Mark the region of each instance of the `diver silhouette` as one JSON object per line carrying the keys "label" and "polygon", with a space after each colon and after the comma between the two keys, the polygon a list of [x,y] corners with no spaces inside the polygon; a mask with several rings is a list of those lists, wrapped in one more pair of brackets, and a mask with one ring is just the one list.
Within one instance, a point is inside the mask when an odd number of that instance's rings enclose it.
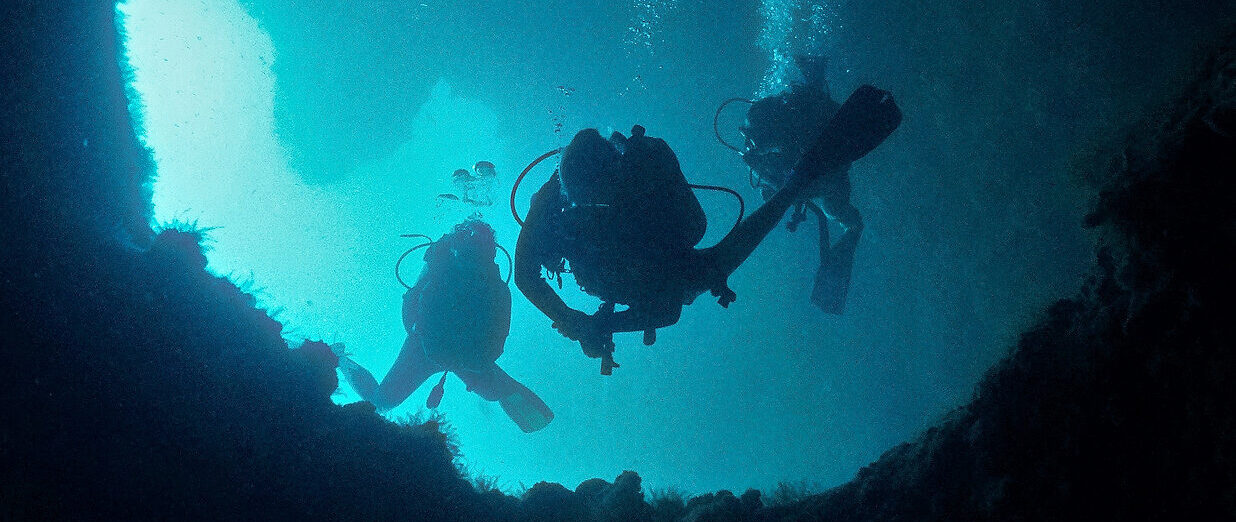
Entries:
{"label": "diver silhouette", "polygon": [[[516,245],[514,275],[518,287],[563,335],[580,343],[585,355],[601,359],[601,372],[608,375],[614,366],[612,333],[642,330],[645,344],[655,343],[655,329],[677,323],[682,307],[707,290],[725,307],[736,298],[726,280],[744,262],[789,209],[825,176],[870,152],[898,127],[902,115],[889,93],[866,85],[857,89],[835,115],[815,132],[811,145],[794,166],[782,187],[715,245],[701,250],[693,247],[703,236],[706,218],[680,169],[676,156],[663,140],[645,136],[643,127],[635,126],[628,138],[616,132],[607,141],[594,129],[581,130],[563,152],[560,170],[534,194]],[[543,267],[551,279],[569,271],[584,291],[603,300],[600,310],[590,315],[568,306],[542,276]],[[618,304],[628,308],[615,312]]]}
{"label": "diver silhouette", "polygon": [[[822,56],[798,55],[794,59],[804,81],[792,83],[787,91],[751,102],[744,124],[740,129],[746,139],[743,148],[738,150],[754,175],[753,184],[758,186],[767,200],[786,184],[795,165],[813,143],[816,131],[836,113],[841,106],[831,98],[825,74],[827,60]],[[819,263],[811,296],[812,302],[827,313],[840,314],[844,311],[856,249],[863,230],[862,216],[851,201],[850,163],[830,167],[804,191],[786,227],[793,232],[809,210],[817,219],[819,239]],[[828,219],[835,221],[844,231],[836,243],[832,245],[828,227]]]}
{"label": "diver silhouette", "polygon": [[457,375],[471,391],[488,401],[497,401],[509,417],[526,433],[544,428],[553,418],[553,412],[536,394],[512,378],[496,364],[510,330],[511,294],[508,284],[499,275],[499,269],[494,260],[497,249],[493,228],[481,221],[469,218],[439,240],[410,249],[404,256],[421,247],[428,247],[424,256],[425,264],[415,284],[409,287],[403,298],[403,320],[407,336],[394,364],[380,384],[371,373],[345,354],[340,357],[339,367],[344,377],[362,398],[383,411],[395,408],[432,375],[439,372],[444,373],[426,403],[431,408],[438,406],[448,372]]}

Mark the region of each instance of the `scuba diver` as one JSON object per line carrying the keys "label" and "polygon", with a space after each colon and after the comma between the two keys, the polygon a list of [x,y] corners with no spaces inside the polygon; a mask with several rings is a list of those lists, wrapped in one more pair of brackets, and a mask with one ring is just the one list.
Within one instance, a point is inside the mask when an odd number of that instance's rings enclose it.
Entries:
{"label": "scuba diver", "polygon": [[[752,185],[760,189],[766,200],[786,184],[795,165],[813,143],[816,131],[836,113],[841,106],[831,98],[825,74],[827,59],[821,56],[800,55],[793,57],[804,81],[792,83],[788,91],[752,102],[746,114],[746,120],[740,129],[745,138],[744,148],[738,149],[753,175]],[[806,209],[817,217],[819,240],[819,263],[811,296],[812,302],[827,313],[839,314],[843,312],[848,291],[856,248],[863,229],[862,216],[851,203],[850,163],[832,166],[814,181],[797,202],[787,227],[792,233],[805,216]],[[844,232],[834,245],[830,240],[828,219],[835,221]]]}
{"label": "scuba diver", "polygon": [[[680,168],[676,156],[663,140],[646,136],[644,128],[635,125],[629,137],[616,132],[607,140],[594,129],[581,130],[563,151],[560,168],[534,195],[516,245],[514,276],[518,287],[566,338],[578,341],[586,355],[601,359],[601,373],[609,375],[614,367],[612,333],[642,331],[646,346],[655,343],[655,329],[677,323],[682,307],[709,290],[724,308],[737,297],[726,280],[745,261],[791,206],[800,200],[828,174],[860,158],[880,144],[900,124],[901,114],[890,94],[865,84],[815,133],[809,148],[791,169],[783,185],[761,207],[740,222],[715,246],[699,249],[693,247],[704,235],[705,217]],[[543,267],[551,279],[569,271],[584,291],[603,300],[599,311],[590,315],[569,307],[541,276]],[[614,311],[617,304],[626,305],[626,310]]]}
{"label": "scuba diver", "polygon": [[553,412],[536,394],[512,378],[496,364],[510,330],[511,296],[508,283],[501,278],[494,259],[497,249],[493,229],[483,221],[468,219],[440,239],[408,250],[399,260],[421,247],[428,247],[424,255],[425,264],[416,283],[409,287],[403,298],[403,320],[407,336],[395,363],[379,384],[371,373],[344,354],[339,357],[339,367],[344,377],[362,398],[383,411],[395,408],[433,374],[442,372],[442,377],[430,395],[427,406],[434,409],[440,401],[448,372],[457,375],[471,391],[488,401],[497,401],[509,417],[526,433],[544,428],[553,418]]}

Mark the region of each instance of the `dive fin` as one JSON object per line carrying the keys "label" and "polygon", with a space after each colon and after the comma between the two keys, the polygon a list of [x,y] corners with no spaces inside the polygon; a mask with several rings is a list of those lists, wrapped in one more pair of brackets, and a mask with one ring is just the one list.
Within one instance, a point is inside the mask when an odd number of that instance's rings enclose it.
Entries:
{"label": "dive fin", "polygon": [[843,258],[847,256],[832,255],[822,261],[817,271],[811,297],[811,302],[827,314],[841,315],[844,310],[852,273],[852,262]]}
{"label": "dive fin", "polygon": [[537,431],[548,425],[554,419],[554,414],[546,404],[533,392],[520,384],[518,391],[498,401],[510,419],[515,422],[523,432],[528,433]]}
{"label": "dive fin", "polygon": [[432,390],[426,401],[427,408],[433,409],[439,406],[444,394],[444,385],[448,372],[443,372],[442,377],[435,387]]}
{"label": "dive fin", "polygon": [[802,167],[819,174],[860,159],[884,141],[901,124],[902,114],[889,92],[866,84],[856,89],[822,130],[819,136],[808,150],[795,169]]}
{"label": "dive fin", "polygon": [[377,391],[379,387],[379,383],[372,374],[346,355],[338,356],[339,363],[338,369],[343,376],[345,380],[362,399],[370,402],[374,402],[377,395]]}

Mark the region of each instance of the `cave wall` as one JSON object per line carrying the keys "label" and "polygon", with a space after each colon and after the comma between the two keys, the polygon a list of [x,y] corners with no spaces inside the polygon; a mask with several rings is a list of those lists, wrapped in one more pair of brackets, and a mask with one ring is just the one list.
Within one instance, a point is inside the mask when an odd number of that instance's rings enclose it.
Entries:
{"label": "cave wall", "polygon": [[127,235],[140,242],[148,239],[149,194],[146,185],[152,170],[149,154],[138,142],[130,122],[121,71],[117,61],[120,44],[114,26],[114,1],[86,0],[63,2],[16,1],[6,3],[3,9],[4,87],[1,93],[5,114],[0,149],[3,155],[4,182],[3,207],[7,233],[23,233],[27,228],[42,247],[55,249],[57,244],[75,241],[89,241],[91,237],[116,238]]}
{"label": "cave wall", "polygon": [[0,519],[267,518],[271,517],[334,518],[345,512],[351,517],[459,520],[478,518],[477,495],[451,462],[454,449],[435,424],[393,425],[365,407],[341,409],[331,403],[322,372],[304,352],[288,350],[279,325],[230,282],[207,274],[197,232],[169,232],[154,238],[148,223],[150,159],[135,137],[123,90],[112,1],[46,2],[8,2],[0,13],[4,72],[0,216],[1,272],[0,314],[3,422],[0,428]]}
{"label": "cave wall", "polygon": [[153,239],[147,223],[149,158],[133,136],[116,59],[117,39],[110,1],[16,2],[3,7],[4,81],[0,208],[3,282],[0,307],[3,425],[0,429],[0,518],[297,518],[649,520],[814,519],[836,520],[1049,519],[1232,519],[1236,514],[1231,344],[1236,233],[1232,214],[1236,113],[1236,45],[1223,40],[1189,89],[1106,154],[1112,160],[1092,177],[1101,194],[1088,222],[1102,237],[1096,268],[1079,296],[1054,304],[980,386],[973,401],[915,440],[894,448],[844,486],[797,502],[765,508],[757,495],[711,494],[684,501],[646,501],[635,474],[567,488],[539,483],[520,499],[494,492],[478,493],[453,466],[451,441],[434,422],[395,426],[363,406],[337,408],[328,399],[331,374],[301,350],[287,350],[279,325],[230,282],[208,275],[195,232],[167,232]]}
{"label": "cave wall", "polygon": [[1236,39],[1226,38],[1196,71],[1196,79],[1176,98],[1107,145],[1104,163],[1089,175],[1100,196],[1086,223],[1100,235],[1097,264],[1080,294],[1049,307],[1035,326],[1022,334],[1013,354],[989,371],[972,401],[915,440],[898,446],[858,473],[854,481],[778,513],[804,512],[826,520],[1162,520],[1169,519],[1228,520],[1236,516],[1236,463],[1232,457],[1236,444],[1236,403],[1229,392],[1235,372],[1231,297],[1236,288],[1231,268],[1236,256],[1236,182]]}

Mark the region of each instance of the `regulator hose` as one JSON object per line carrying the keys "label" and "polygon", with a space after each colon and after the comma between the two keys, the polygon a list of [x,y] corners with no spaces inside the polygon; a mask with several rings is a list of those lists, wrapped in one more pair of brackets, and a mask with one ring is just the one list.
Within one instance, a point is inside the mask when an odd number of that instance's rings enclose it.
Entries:
{"label": "regulator hose", "polygon": [[[402,280],[400,272],[400,266],[404,259],[413,252],[430,245],[436,242],[427,236],[422,234],[403,234],[399,237],[412,238],[419,237],[428,240],[428,242],[415,246],[405,251],[398,259],[396,263],[395,272],[396,278],[402,286],[411,291],[411,287]],[[510,252],[499,244],[495,243],[495,247],[503,252],[507,259],[508,263],[508,273],[504,281],[509,286],[513,271],[513,260]]]}
{"label": "regulator hose", "polygon": [[400,266],[403,260],[414,251],[428,246],[434,243],[429,237],[421,234],[404,234],[399,237],[415,238],[413,237],[421,237],[430,241],[417,245],[405,251],[398,259],[395,266],[395,275],[398,282],[408,290],[412,289],[401,277],[400,270]]}
{"label": "regulator hose", "polygon": [[726,106],[734,102],[741,102],[754,105],[755,101],[740,97],[735,97],[724,100],[715,111],[713,123],[714,133],[718,141],[724,146],[736,152],[743,153],[742,149],[734,146],[725,141],[720,134],[718,124],[720,115]]}
{"label": "regulator hose", "polygon": [[518,214],[515,204],[516,193],[524,177],[537,165],[541,162],[561,152],[562,148],[559,148],[548,151],[535,159],[525,167],[516,179],[513,185],[509,201],[510,209],[513,217],[518,224],[522,227],[524,223],[523,219]]}
{"label": "regulator hose", "polygon": [[719,191],[728,193],[732,195],[738,200],[739,206],[739,212],[735,224],[731,227],[731,232],[741,224],[745,214],[745,202],[741,195],[736,191],[727,187],[710,185],[693,184],[689,184],[689,187],[693,189]]}
{"label": "regulator hose", "polygon": [[[522,228],[524,221],[519,215],[515,205],[517,191],[522,181],[529,172],[541,162],[561,152],[561,147],[544,153],[528,164],[521,172],[514,182],[509,200],[509,204],[512,216]],[[739,211],[737,219],[731,231],[739,225],[745,215],[745,201],[737,191],[726,187],[712,185],[688,184],[693,189],[719,191],[729,193],[737,199],[739,204]],[[717,115],[729,103],[736,101],[752,102],[742,98],[732,98],[725,101],[718,110]],[[729,146],[717,133],[717,138],[724,145],[739,152],[739,149]],[[714,130],[716,130],[716,119],[714,119]],[[504,250],[510,260],[511,255]],[[508,282],[511,274],[508,271]]]}

